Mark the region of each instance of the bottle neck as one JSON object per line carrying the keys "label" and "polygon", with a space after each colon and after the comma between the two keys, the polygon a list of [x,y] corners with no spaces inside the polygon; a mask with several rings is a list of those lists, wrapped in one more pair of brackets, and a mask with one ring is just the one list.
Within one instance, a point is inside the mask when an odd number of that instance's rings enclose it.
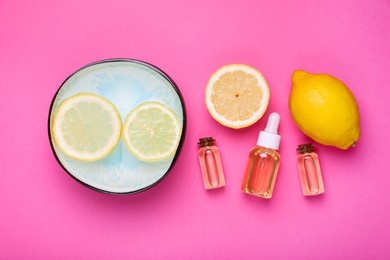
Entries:
{"label": "bottle neck", "polygon": [[215,140],[215,139],[211,137],[208,137],[204,138],[200,138],[198,144],[200,148],[203,147],[210,146],[214,146]]}
{"label": "bottle neck", "polygon": [[313,145],[309,143],[310,144],[304,144],[298,145],[298,148],[296,149],[299,154],[310,153],[314,152],[314,147]]}

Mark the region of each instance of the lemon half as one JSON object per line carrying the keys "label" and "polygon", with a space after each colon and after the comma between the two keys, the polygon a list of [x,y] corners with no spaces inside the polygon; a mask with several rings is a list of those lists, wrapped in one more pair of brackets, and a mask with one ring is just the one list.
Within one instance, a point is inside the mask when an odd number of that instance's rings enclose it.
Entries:
{"label": "lemon half", "polygon": [[123,131],[123,138],[130,152],[140,160],[147,162],[154,162],[163,160],[172,157],[175,153],[179,144],[181,136],[181,123],[175,112],[163,104],[158,102],[150,101],[152,102],[145,102],[139,105],[130,112],[124,124]]}
{"label": "lemon half", "polygon": [[113,104],[103,97],[89,93],[79,93],[63,101],[59,106],[53,118],[52,130],[52,134],[54,141],[63,153],[72,158],[83,161],[95,161],[101,159],[109,154],[115,147],[119,141],[121,134],[121,120],[119,114]]}
{"label": "lemon half", "polygon": [[205,95],[205,101],[208,111],[214,119],[223,125],[235,129],[247,127],[258,121],[263,115],[267,109],[270,97],[270,91],[267,82],[261,73],[252,67],[242,64],[231,64],[222,67],[215,72],[210,78],[207,85]]}

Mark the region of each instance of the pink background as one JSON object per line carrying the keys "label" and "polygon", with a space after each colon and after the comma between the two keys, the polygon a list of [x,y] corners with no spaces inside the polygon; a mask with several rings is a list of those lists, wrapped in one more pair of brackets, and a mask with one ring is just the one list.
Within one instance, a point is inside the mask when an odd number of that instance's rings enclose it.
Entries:
{"label": "pink background", "polygon": [[[389,0],[357,1],[279,1],[152,1],[40,1],[0,0],[0,102],[1,106],[0,153],[0,259],[89,259],[294,259],[390,259],[390,161],[389,124],[390,104],[390,4]],[[188,117],[187,135],[180,158],[166,179],[151,190],[133,196],[116,196],[101,194],[86,188],[69,177],[55,160],[48,141],[47,120],[51,99],[64,79],[78,68],[94,61],[114,57],[135,58],[155,64],[169,74],[179,86],[186,102]],[[357,147],[347,151],[316,145],[321,160],[326,191],[322,197],[303,198],[295,162],[297,144],[309,141],[293,124],[288,108],[292,72],[297,69],[328,73],[342,79],[354,93],[360,106],[362,135]],[[246,63],[262,71],[271,88],[271,101],[265,117],[248,129],[232,130],[219,125],[208,113],[202,100],[208,77],[218,68],[229,63]],[[272,110],[281,113],[281,165],[273,199],[265,200],[243,194],[240,187],[249,149],[255,144],[259,130],[264,129],[266,118]],[[215,137],[221,150],[227,184],[222,190],[204,191],[197,159],[197,138],[211,135]]]}

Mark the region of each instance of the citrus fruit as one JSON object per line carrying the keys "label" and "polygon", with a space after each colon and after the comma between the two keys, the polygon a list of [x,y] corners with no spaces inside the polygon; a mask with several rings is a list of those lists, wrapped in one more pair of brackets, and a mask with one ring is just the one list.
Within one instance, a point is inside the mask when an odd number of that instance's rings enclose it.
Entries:
{"label": "citrus fruit", "polygon": [[289,100],[289,107],[293,120],[301,131],[315,141],[321,144],[338,147],[345,150],[356,143],[360,136],[360,116],[357,103],[352,93],[344,83],[335,77],[325,74],[311,74],[301,70],[293,72],[292,79],[292,88]]}
{"label": "citrus fruit", "polygon": [[95,94],[87,93],[79,93],[63,101],[59,106],[53,118],[52,131],[53,139],[63,153],[72,158],[83,161],[95,161],[101,159],[109,154],[115,147],[119,141],[121,134],[121,119],[116,109],[112,103],[106,99]]}
{"label": "citrus fruit", "polygon": [[262,74],[257,70],[247,65],[241,64],[231,64],[222,67],[215,72],[210,78],[207,84],[205,95],[205,102],[208,110],[212,117],[221,124],[228,127],[237,129],[247,127],[255,123],[262,117],[268,106],[270,95],[268,84]]}
{"label": "citrus fruit", "polygon": [[181,135],[181,124],[175,112],[163,104],[155,101],[142,103],[132,110],[127,117],[123,129],[123,137],[130,152],[140,160],[147,162],[155,162],[170,158],[174,155],[179,144]]}

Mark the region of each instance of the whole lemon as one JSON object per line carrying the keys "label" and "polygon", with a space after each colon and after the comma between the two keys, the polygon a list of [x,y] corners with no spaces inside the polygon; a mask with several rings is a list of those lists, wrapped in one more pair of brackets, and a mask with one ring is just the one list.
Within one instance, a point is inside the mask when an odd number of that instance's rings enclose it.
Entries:
{"label": "whole lemon", "polygon": [[352,93],[344,83],[336,78],[326,74],[311,74],[302,70],[296,70],[292,76],[292,88],[289,100],[289,107],[292,118],[300,130],[309,137],[320,144],[338,147],[345,150],[354,145],[360,137],[360,116],[357,103]]}

